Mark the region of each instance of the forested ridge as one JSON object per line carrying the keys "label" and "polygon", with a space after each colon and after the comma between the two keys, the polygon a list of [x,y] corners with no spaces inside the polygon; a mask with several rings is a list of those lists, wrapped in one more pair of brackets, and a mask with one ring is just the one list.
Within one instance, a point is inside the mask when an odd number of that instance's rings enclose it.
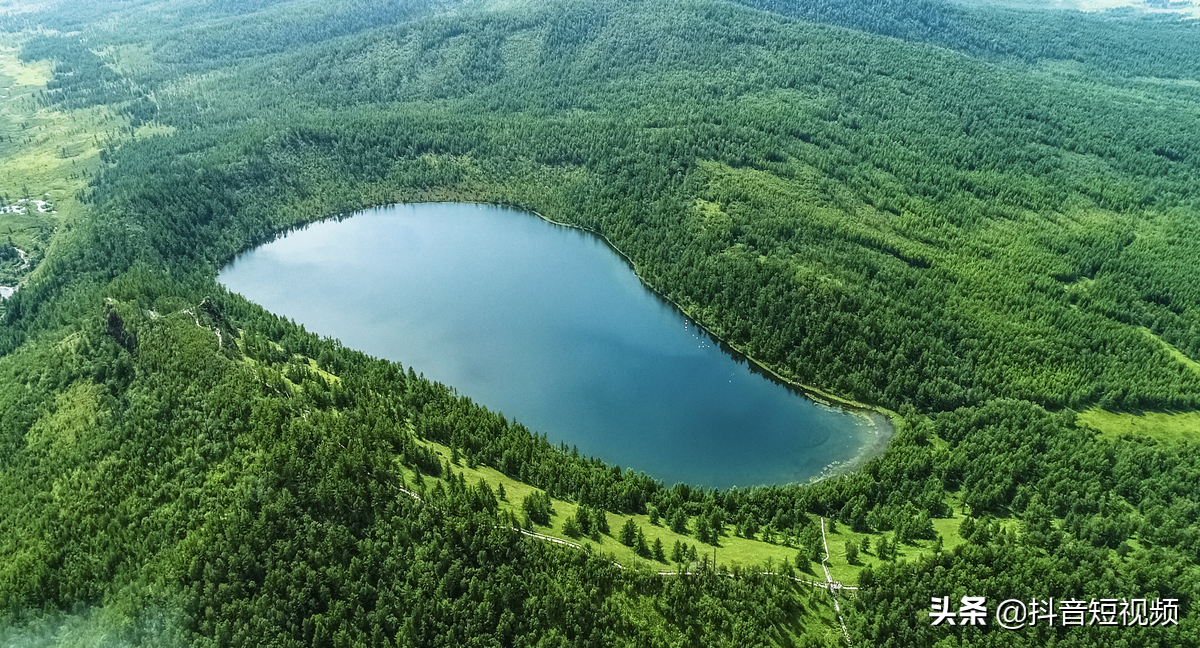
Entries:
{"label": "forested ridge", "polygon": [[[934,3],[623,2],[159,2],[137,0],[7,13],[0,20],[26,61],[52,60],[54,76],[34,98],[41,110],[117,109],[131,130],[109,140],[76,197],[84,215],[58,227],[47,253],[4,306],[0,389],[0,640],[32,644],[195,645],[830,645],[845,643],[826,594],[764,569],[712,565],[704,552],[736,534],[796,550],[787,570],[821,575],[820,516],[877,539],[857,595],[842,599],[853,645],[1186,645],[1196,642],[1195,584],[1200,583],[1200,458],[1193,444],[1101,435],[1075,422],[1074,411],[1200,410],[1200,281],[1197,215],[1200,177],[1199,26],[1172,14],[1027,12]],[[813,483],[718,491],[672,486],[577,455],[419,375],[420,369],[368,358],[226,293],[213,279],[222,263],[292,226],[378,204],[439,199],[508,203],[601,233],[626,253],[642,278],[715,333],[785,378],[900,413],[890,448],[855,472]],[[929,597],[1178,598],[1181,623],[1172,627],[1003,629],[930,626]],[[519,515],[485,484],[465,483],[427,441],[578,507],[571,533],[619,536],[645,559],[622,570],[607,556],[549,545],[513,530],[546,526],[537,497]],[[604,511],[648,518],[694,540],[701,556],[655,548],[596,522]],[[970,514],[947,549],[932,521]],[[930,549],[909,560],[888,559],[890,544]],[[0,156],[19,156],[23,140],[0,138]],[[666,578],[653,572],[671,562],[694,574]]]}

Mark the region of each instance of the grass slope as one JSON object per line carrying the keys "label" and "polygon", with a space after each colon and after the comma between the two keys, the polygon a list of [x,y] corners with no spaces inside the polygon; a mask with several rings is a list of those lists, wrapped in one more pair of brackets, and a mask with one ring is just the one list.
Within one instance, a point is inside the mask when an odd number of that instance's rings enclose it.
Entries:
{"label": "grass slope", "polygon": [[0,167],[5,170],[0,176],[0,244],[9,242],[30,255],[30,264],[24,268],[17,262],[0,265],[0,284],[11,285],[33,269],[44,255],[58,227],[68,227],[85,216],[85,208],[78,199],[90,179],[104,164],[99,156],[102,149],[130,139],[171,133],[172,129],[152,124],[135,129],[128,126],[128,119],[107,106],[66,111],[41,106],[39,99],[52,75],[52,65],[45,60],[27,64],[20,61],[15,49],[0,48]]}
{"label": "grass slope", "polygon": [[[1129,435],[1150,437],[1167,443],[1177,443],[1200,440],[1200,412],[1162,412],[1146,411],[1134,413],[1128,412],[1111,412],[1095,406],[1078,414],[1078,421],[1098,430],[1103,434],[1110,437]],[[1147,328],[1141,327],[1141,331],[1146,337],[1162,347],[1179,364],[1191,371],[1200,374],[1200,364],[1188,357],[1177,348],[1157,336]]]}
{"label": "grass slope", "polygon": [[[629,516],[607,512],[611,532],[597,541],[589,537],[571,538],[563,532],[563,523],[577,512],[577,504],[553,498],[553,512],[550,526],[535,526],[535,532],[585,547],[590,550],[607,555],[624,566],[674,572],[678,566],[642,558],[631,548],[620,543],[615,535],[630,516],[643,531],[648,543],[660,539],[668,553],[676,541],[694,546],[701,555],[713,556],[715,550],[717,566],[733,570],[739,567],[754,570],[774,568],[785,562],[792,564],[800,548],[736,536],[733,525],[727,525],[718,547],[701,543],[694,537],[673,532],[661,522],[657,525],[651,524],[648,515]],[[878,566],[882,562],[874,552],[877,542],[887,533],[859,533],[837,524],[834,531],[827,533],[829,556],[827,561],[832,577],[848,586],[856,586],[859,574],[866,565]],[[521,516],[523,498],[539,490],[486,466],[469,467],[463,464],[451,466],[456,475],[461,473],[469,485],[484,480],[494,491],[503,485],[507,498],[500,507]],[[943,542],[943,551],[949,551],[963,542],[957,531],[964,517],[960,507],[951,507],[957,511],[951,518],[935,519],[932,524]],[[897,560],[911,560],[934,553],[936,540],[918,540],[897,546]],[[860,553],[856,564],[847,563],[844,548],[846,542],[861,543],[866,538],[872,550]],[[796,577],[822,583],[826,578],[819,562],[814,562],[805,570],[796,572]],[[451,449],[440,444],[424,441],[447,463],[453,455]],[[414,471],[400,467],[410,484],[418,478]],[[431,486],[434,480],[426,477],[426,483]],[[695,520],[689,518],[689,525],[694,526]]]}
{"label": "grass slope", "polygon": [[1167,443],[1195,442],[1200,439],[1200,412],[1167,413],[1163,412],[1121,413],[1108,412],[1098,408],[1093,408],[1078,414],[1078,421],[1096,429],[1106,436],[1117,437],[1127,434],[1137,436],[1147,436]]}

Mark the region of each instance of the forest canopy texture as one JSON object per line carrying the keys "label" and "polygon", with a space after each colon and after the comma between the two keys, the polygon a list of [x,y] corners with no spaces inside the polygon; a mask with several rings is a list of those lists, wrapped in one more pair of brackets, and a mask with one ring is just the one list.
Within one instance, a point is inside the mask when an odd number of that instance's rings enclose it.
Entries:
{"label": "forest canopy texture", "polygon": [[[86,3],[0,3],[0,30],[25,66],[45,66],[47,83],[11,105],[61,122],[0,121],[0,193],[8,205],[45,191],[9,175],[56,135],[90,132],[94,160],[63,146],[64,182],[76,187],[34,250],[16,293],[3,302],[0,356],[0,645],[381,646],[838,646],[1180,646],[1200,643],[1200,454],[1193,438],[1101,433],[1075,415],[1186,420],[1200,407],[1200,24],[1174,12],[1022,10],[976,3],[847,0],[243,1],[106,0]],[[304,223],[384,203],[444,200],[508,203],[600,233],[626,253],[642,279],[717,335],[787,379],[896,413],[897,433],[887,451],[854,472],[818,482],[723,491],[671,486],[569,451],[421,376],[420,369],[370,358],[262,310],[216,284],[216,270],[239,252]],[[1147,627],[932,627],[931,596],[1006,598],[1175,598],[1179,625]],[[604,512],[672,527],[702,548],[700,558],[625,537],[646,561],[633,566],[522,534],[548,518],[551,498],[577,506],[573,531],[613,537]],[[824,519],[862,536],[877,565],[856,570],[858,593],[839,597],[846,635],[828,593],[787,577],[825,581],[816,549]],[[730,533],[795,548],[788,565],[727,567],[702,554]],[[520,508],[460,473],[459,455],[541,492]],[[890,560],[889,544],[930,549]],[[670,562],[691,574],[660,576]]]}

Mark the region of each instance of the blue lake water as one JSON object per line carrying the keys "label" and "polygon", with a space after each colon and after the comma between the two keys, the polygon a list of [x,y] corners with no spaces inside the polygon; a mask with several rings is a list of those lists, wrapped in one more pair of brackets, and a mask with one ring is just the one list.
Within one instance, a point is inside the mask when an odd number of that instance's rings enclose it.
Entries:
{"label": "blue lake water", "polygon": [[311,331],[340,339],[346,346],[405,364],[483,405],[582,452],[672,483],[724,487],[807,481],[833,464],[848,462],[886,441],[888,424],[884,418],[822,405],[754,370],[640,282],[626,262],[597,236],[549,223],[525,212],[485,205],[438,203],[377,207],[347,219],[313,224],[239,256],[219,273],[219,282],[275,313],[294,319]]}

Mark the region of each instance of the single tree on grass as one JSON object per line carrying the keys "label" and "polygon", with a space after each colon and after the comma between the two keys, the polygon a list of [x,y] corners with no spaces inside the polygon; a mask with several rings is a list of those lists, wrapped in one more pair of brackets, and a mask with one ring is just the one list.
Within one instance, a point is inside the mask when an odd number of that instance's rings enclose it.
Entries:
{"label": "single tree on grass", "polygon": [[890,560],[893,554],[894,546],[890,543],[885,535],[881,535],[876,542],[876,555],[882,560]]}
{"label": "single tree on grass", "polygon": [[632,547],[636,545],[639,528],[632,517],[626,520],[619,533],[619,541],[624,545]]}
{"label": "single tree on grass", "polygon": [[710,537],[710,528],[708,519],[702,515],[697,518],[695,535],[698,540],[703,543],[712,544]]}
{"label": "single tree on grass", "polygon": [[593,527],[598,533],[607,535],[611,531],[605,510],[602,508],[598,508],[593,511]]}
{"label": "single tree on grass", "polygon": [[535,491],[524,498],[522,504],[522,508],[532,522],[542,526],[546,526],[550,524],[550,518],[553,514],[551,499],[547,493]]}
{"label": "single tree on grass", "polygon": [[686,552],[681,542],[677,538],[673,545],[670,558],[672,563],[682,564],[686,557]]}
{"label": "single tree on grass", "polygon": [[570,516],[565,520],[563,527],[563,533],[569,537],[574,538],[579,538],[583,533],[575,516]]}
{"label": "single tree on grass", "polygon": [[682,508],[683,507],[676,508],[670,519],[670,526],[673,531],[678,534],[685,535],[688,533],[688,528],[687,517]]}

